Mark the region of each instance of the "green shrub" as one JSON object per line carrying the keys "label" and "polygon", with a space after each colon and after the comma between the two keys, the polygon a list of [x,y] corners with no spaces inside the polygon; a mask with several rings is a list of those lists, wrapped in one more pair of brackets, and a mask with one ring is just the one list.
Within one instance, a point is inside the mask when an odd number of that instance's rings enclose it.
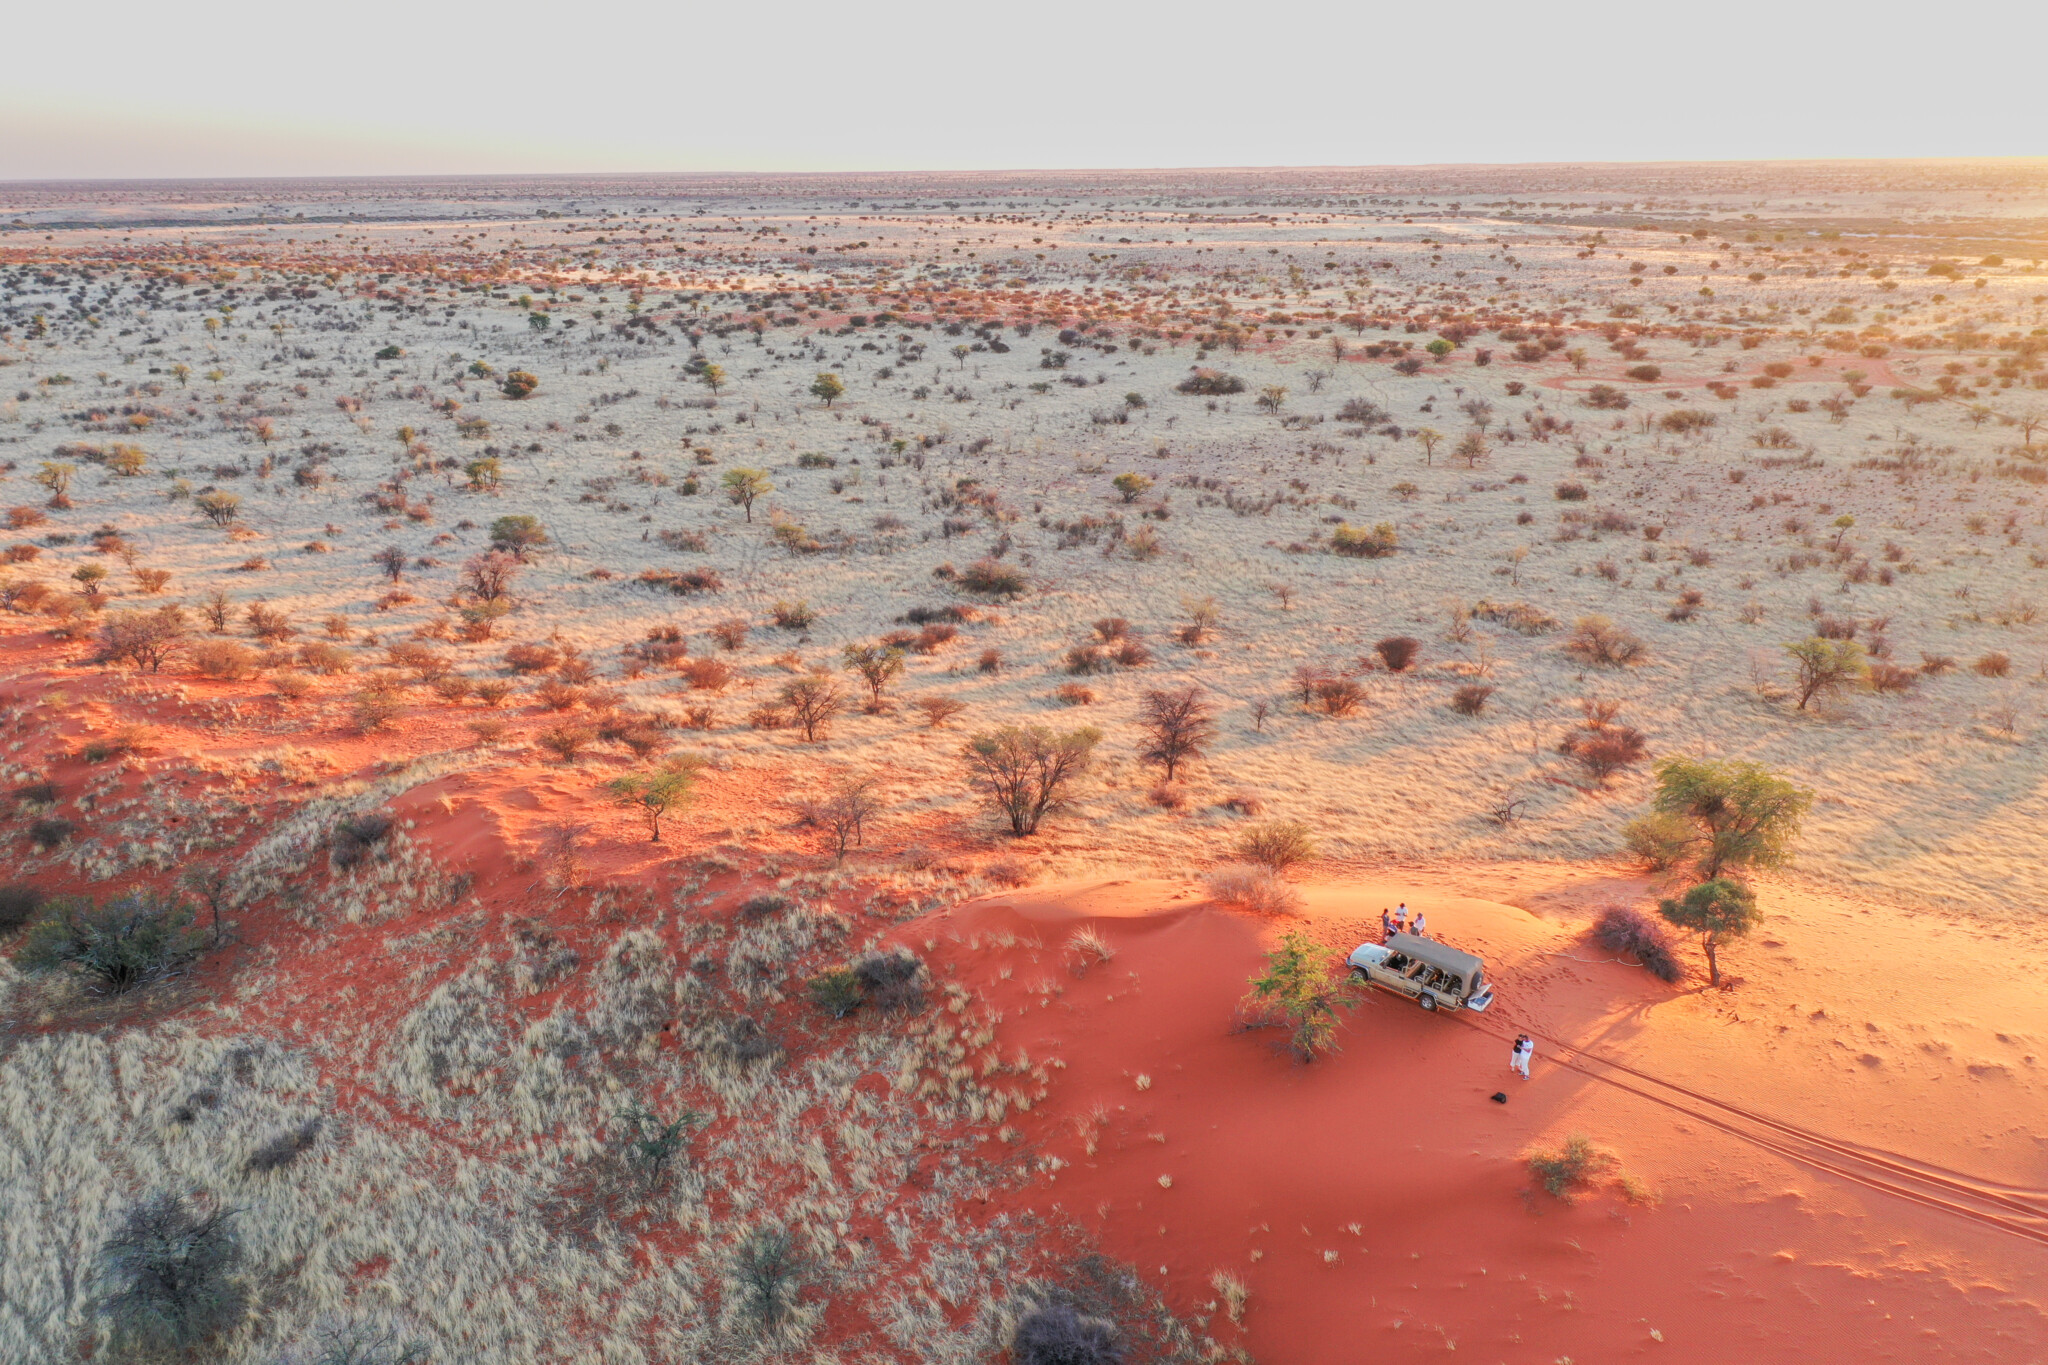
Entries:
{"label": "green shrub", "polygon": [[1334,1049],[1338,1009],[1356,1007],[1345,979],[1332,977],[1327,967],[1327,951],[1299,930],[1286,935],[1280,947],[1267,955],[1267,970],[1249,980],[1252,988],[1242,1005],[1246,1019],[1254,1026],[1279,1023],[1290,1029],[1290,1044],[1301,1061],[1313,1060],[1319,1053]]}
{"label": "green shrub", "polygon": [[1369,529],[1340,523],[1331,533],[1331,548],[1336,554],[1362,558],[1378,558],[1392,556],[1398,548],[1398,538],[1393,524],[1382,522]]}
{"label": "green shrub", "polygon": [[840,966],[820,972],[806,983],[808,995],[814,1004],[830,1013],[836,1018],[843,1018],[861,1005],[865,999],[865,991],[852,967]]}
{"label": "green shrub", "polygon": [[1585,1134],[1572,1134],[1561,1150],[1554,1152],[1539,1152],[1529,1157],[1529,1169],[1549,1194],[1568,1202],[1574,1190],[1589,1183],[1613,1165],[1613,1158],[1597,1151]]}
{"label": "green shrub", "polygon": [[32,973],[65,970],[84,978],[95,992],[120,995],[174,975],[202,953],[206,936],[194,927],[195,911],[187,902],[136,890],[103,905],[82,897],[63,898],[33,926],[12,959],[21,970]]}

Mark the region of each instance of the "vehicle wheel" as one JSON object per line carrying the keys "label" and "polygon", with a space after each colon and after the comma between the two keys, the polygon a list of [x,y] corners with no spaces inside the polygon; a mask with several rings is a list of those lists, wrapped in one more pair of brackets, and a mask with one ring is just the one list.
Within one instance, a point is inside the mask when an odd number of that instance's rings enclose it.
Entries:
{"label": "vehicle wheel", "polygon": [[1350,977],[1354,982],[1370,982],[1370,977],[1362,968],[1351,968]]}
{"label": "vehicle wheel", "polygon": [[1419,998],[1419,1003],[1424,1010],[1433,1012],[1438,1008],[1437,1003],[1434,997],[1424,992]]}

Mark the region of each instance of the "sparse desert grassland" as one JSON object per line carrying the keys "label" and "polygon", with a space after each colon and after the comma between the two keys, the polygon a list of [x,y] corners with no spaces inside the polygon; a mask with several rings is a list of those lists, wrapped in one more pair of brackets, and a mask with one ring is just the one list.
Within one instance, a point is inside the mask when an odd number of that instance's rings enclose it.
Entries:
{"label": "sparse desert grassland", "polygon": [[[1756,759],[1816,794],[1796,853],[1804,874],[1886,898],[2009,918],[2048,892],[2039,842],[2048,639],[2048,293],[2037,254],[2048,194],[2038,167],[1868,165],[1395,173],[530,184],[508,199],[442,184],[430,200],[311,186],[286,217],[230,185],[217,203],[16,186],[0,194],[0,718],[9,876],[75,894],[180,886],[202,901],[203,965],[148,990],[164,1017],[4,978],[20,1039],[0,1059],[0,1120],[21,1157],[0,1179],[11,1233],[0,1355],[55,1361],[110,1325],[83,1270],[152,1192],[165,1219],[231,1209],[241,1276],[263,1317],[216,1349],[245,1361],[355,1320],[485,1362],[543,1358],[567,1322],[591,1358],[986,1359],[1034,1312],[1060,1332],[1067,1230],[990,1222],[981,1195],[1043,1176],[1007,1119],[1057,1081],[994,1050],[994,1019],[964,986],[867,957],[891,924],[972,890],[1090,869],[1210,873],[1217,899],[1279,917],[1300,904],[1287,863],[1657,857],[1646,811],[1660,758]],[[1091,1303],[1174,1354],[1209,1350],[1122,1272],[1098,1269]],[[1007,963],[1047,983],[1116,966],[1078,939],[1066,964]],[[458,868],[432,809],[491,857]],[[1218,1271],[1224,1345],[1245,1291]],[[319,1014],[286,1007],[320,967]]]}

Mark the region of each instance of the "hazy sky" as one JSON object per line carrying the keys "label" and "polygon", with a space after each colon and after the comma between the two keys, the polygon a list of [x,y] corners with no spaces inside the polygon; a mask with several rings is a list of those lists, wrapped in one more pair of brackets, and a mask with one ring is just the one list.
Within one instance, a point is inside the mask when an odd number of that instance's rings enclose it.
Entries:
{"label": "hazy sky", "polygon": [[847,3],[604,5],[357,0],[334,4],[105,2],[13,6],[7,23],[8,74],[0,93],[0,179],[486,172],[1031,168],[2024,155],[2048,153],[2037,66],[2048,45],[2048,5],[1915,14],[1796,0],[1669,5],[1572,0],[1140,5],[1101,0],[966,5],[887,0]]}

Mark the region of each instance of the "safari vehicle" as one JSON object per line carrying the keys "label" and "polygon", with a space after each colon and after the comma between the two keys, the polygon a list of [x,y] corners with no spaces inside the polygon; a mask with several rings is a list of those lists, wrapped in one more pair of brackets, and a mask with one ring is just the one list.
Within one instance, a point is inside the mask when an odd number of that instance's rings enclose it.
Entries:
{"label": "safari vehicle", "polygon": [[1493,1001],[1492,985],[1484,979],[1482,959],[1428,938],[1397,932],[1385,944],[1365,943],[1348,957],[1352,978],[1414,998],[1426,1010],[1448,1009],[1484,1012]]}

